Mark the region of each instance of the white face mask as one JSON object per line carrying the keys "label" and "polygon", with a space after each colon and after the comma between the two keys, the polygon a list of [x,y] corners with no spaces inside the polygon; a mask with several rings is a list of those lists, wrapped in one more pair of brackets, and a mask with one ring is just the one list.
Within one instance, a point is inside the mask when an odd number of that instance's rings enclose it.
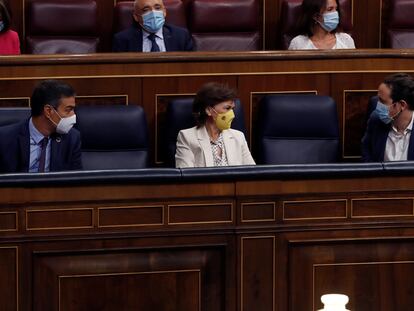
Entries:
{"label": "white face mask", "polygon": [[76,123],[76,114],[71,115],[73,116],[67,117],[61,117],[57,111],[57,110],[52,107],[60,118],[60,120],[57,125],[51,118],[52,123],[56,125],[56,132],[59,134],[67,134]]}

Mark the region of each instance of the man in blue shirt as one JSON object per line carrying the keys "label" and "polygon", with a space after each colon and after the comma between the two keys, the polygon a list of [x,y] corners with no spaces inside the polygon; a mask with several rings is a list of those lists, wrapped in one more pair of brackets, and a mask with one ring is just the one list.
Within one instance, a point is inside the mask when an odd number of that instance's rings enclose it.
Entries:
{"label": "man in blue shirt", "polygon": [[0,172],[42,172],[72,170],[82,170],[80,133],[71,127],[76,123],[75,106],[75,92],[68,84],[53,80],[46,80],[37,85],[33,92],[31,99],[31,118],[22,122],[0,127]]}
{"label": "man in blue shirt", "polygon": [[134,0],[134,14],[133,12],[134,23],[131,27],[116,34],[113,39],[113,52],[155,52],[178,51],[193,51],[193,45],[191,37],[189,33],[186,29],[169,24],[165,24],[166,9],[162,0]]}

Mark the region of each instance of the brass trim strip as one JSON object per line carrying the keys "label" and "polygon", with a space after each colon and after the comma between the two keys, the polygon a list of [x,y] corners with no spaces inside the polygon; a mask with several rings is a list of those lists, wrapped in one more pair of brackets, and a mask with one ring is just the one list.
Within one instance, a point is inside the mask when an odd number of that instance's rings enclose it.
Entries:
{"label": "brass trim strip", "polygon": [[17,232],[18,230],[18,212],[16,211],[11,211],[7,212],[0,212],[0,216],[2,214],[15,214],[15,229],[0,229],[0,232]]}
{"label": "brass trim strip", "polygon": [[155,144],[154,159],[154,163],[157,164],[162,164],[165,163],[157,158],[158,152],[158,98],[161,97],[171,97],[190,96],[194,96],[197,94],[193,93],[182,93],[174,94],[156,93],[155,96],[155,125],[154,123],[155,131],[154,129],[155,137]]}
{"label": "brass trim strip", "polygon": [[[348,217],[348,200],[346,199],[328,199],[326,200],[308,200],[288,201],[283,201],[282,206],[282,210],[283,214],[282,219],[284,221],[289,221],[294,220],[292,221],[301,220],[314,220],[335,219],[347,219]],[[296,218],[285,218],[285,204],[288,203],[317,203],[319,202],[345,202],[345,216],[329,217],[316,217]]]}
{"label": "brass trim strip", "polygon": [[272,295],[272,301],[273,307],[272,311],[276,310],[275,309],[275,294],[276,272],[276,261],[275,263],[276,255],[276,241],[275,236],[272,236],[267,235],[263,236],[249,236],[241,237],[240,242],[240,288],[239,286],[240,294],[240,301],[241,311],[244,311],[243,292],[243,269],[244,265],[243,258],[244,250],[243,241],[247,239],[269,239],[269,238],[273,240],[273,259],[272,257],[273,265],[273,274]]}
{"label": "brass trim strip", "polygon": [[355,89],[349,90],[345,89],[344,88],[343,93],[342,104],[343,102],[342,109],[342,158],[344,159],[348,159],[352,158],[353,159],[357,159],[361,157],[359,156],[352,155],[350,156],[345,156],[345,127],[346,119],[345,121],[346,109],[346,93],[353,93],[372,92],[377,92],[377,90],[373,90]]}
{"label": "brass trim strip", "polygon": [[[241,215],[240,222],[243,223],[263,222],[277,221],[276,220],[276,206],[275,202],[256,202],[258,203],[252,202],[248,202],[250,203],[241,203]],[[268,204],[272,204],[273,206],[273,218],[271,219],[263,219],[245,220],[243,219],[244,214],[243,210],[244,206],[253,205],[266,205]]]}
{"label": "brass trim strip", "polygon": [[[351,219],[355,219],[376,218],[385,218],[404,217],[410,217],[414,216],[414,198],[412,197],[403,197],[383,198],[377,198],[371,197],[373,198],[359,198],[351,199]],[[412,209],[411,214],[404,214],[398,215],[400,214],[383,215],[363,216],[355,216],[353,212],[354,205],[353,201],[372,201],[375,200],[411,200],[412,202]]]}
{"label": "brass trim strip", "polygon": [[327,266],[347,266],[358,265],[356,266],[365,265],[371,265],[392,264],[405,264],[414,263],[414,261],[400,261],[388,262],[384,261],[386,262],[359,262],[351,263],[353,262],[345,263],[335,263],[329,264],[331,263],[321,264],[312,264],[313,268],[312,274],[313,272],[312,279],[313,277],[312,284],[312,293],[313,309],[311,310],[315,310],[315,302],[314,298],[315,294],[315,269],[316,267]]}
{"label": "brass trim strip", "polygon": [[[97,217],[97,227],[100,228],[107,228],[128,227],[136,227],[151,226],[155,226],[164,225],[164,206],[162,205],[148,205],[146,206],[129,206],[107,207],[98,207],[97,212],[98,210]],[[100,210],[110,210],[131,209],[138,209],[140,208],[161,208],[162,217],[161,223],[138,224],[113,225],[101,225],[100,222]]]}
{"label": "brass trim strip", "polygon": [[[234,221],[234,206],[233,202],[225,202],[227,203],[222,203],[190,204],[179,204],[167,205],[167,225],[184,225],[203,224],[214,224],[229,223],[233,223]],[[231,220],[215,221],[206,221],[186,222],[170,222],[170,207],[176,207],[191,206],[195,207],[206,206],[217,206],[221,205],[230,205]]]}
{"label": "brass trim strip", "polygon": [[190,269],[188,270],[176,270],[154,271],[131,272],[111,273],[103,273],[91,274],[69,275],[58,275],[58,289],[59,293],[58,295],[59,311],[61,310],[61,280],[67,278],[72,278],[93,277],[113,276],[128,275],[133,275],[154,274],[158,274],[177,273],[181,273],[198,272],[198,284],[199,298],[198,303],[199,307],[199,311],[201,311],[202,292],[201,291],[201,269]]}
{"label": "brass trim strip", "polygon": [[[26,209],[25,212],[25,225],[26,231],[33,231],[52,230],[56,230],[75,229],[87,229],[94,228],[94,218],[93,216],[94,212],[94,208],[66,208],[64,209]],[[91,226],[86,226],[64,227],[54,227],[34,228],[29,228],[28,225],[28,214],[34,212],[48,212],[69,211],[78,211],[76,210],[86,211],[90,211],[91,213]]]}

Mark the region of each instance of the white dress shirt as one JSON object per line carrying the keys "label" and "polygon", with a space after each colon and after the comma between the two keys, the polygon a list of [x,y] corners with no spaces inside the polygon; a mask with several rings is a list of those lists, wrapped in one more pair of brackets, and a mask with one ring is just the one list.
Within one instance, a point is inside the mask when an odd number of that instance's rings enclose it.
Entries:
{"label": "white dress shirt", "polygon": [[414,113],[409,124],[403,133],[398,132],[396,128],[392,126],[390,131],[389,131],[384,154],[384,161],[403,161],[407,160],[409,146],[413,123]]}

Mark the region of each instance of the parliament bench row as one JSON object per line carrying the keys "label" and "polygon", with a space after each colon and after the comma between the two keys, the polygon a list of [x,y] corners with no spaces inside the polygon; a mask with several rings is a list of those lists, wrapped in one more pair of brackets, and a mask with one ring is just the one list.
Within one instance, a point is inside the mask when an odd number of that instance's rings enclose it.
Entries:
{"label": "parliament bench row", "polygon": [[[339,162],[340,148],[339,128],[336,103],[331,97],[316,95],[295,95],[270,95],[263,97],[259,104],[258,116],[255,136],[253,144],[254,156],[258,164],[334,163]],[[83,106],[76,107],[77,122],[75,126],[81,132],[83,165],[85,169],[103,169],[142,168],[149,167],[150,150],[148,134],[149,134],[145,113],[141,106],[135,105],[122,106],[112,105]],[[175,153],[177,136],[179,131],[196,125],[192,112],[192,97],[185,98],[175,98],[168,103],[166,114],[165,129],[165,137],[159,137],[162,143],[165,165],[171,167],[175,166]],[[26,119],[30,116],[30,108],[0,108],[0,126],[5,125]],[[235,113],[236,117],[232,124],[232,128],[242,131],[247,137],[242,105],[239,100],[235,100]]]}
{"label": "parliament bench row", "polygon": [[[186,28],[191,32],[196,51],[212,51],[235,50],[240,51],[261,50],[263,46],[262,14],[259,0],[242,0],[238,1],[224,0],[217,1],[205,0],[193,0],[189,1],[175,0],[164,0],[167,11],[167,22]],[[101,48],[102,36],[99,32],[98,19],[98,9],[96,0],[73,0],[62,2],[57,2],[53,0],[37,0],[28,2],[27,14],[28,18],[25,34],[26,52],[31,54],[90,53],[105,51]],[[414,48],[414,22],[408,13],[414,9],[414,1],[393,0],[386,36],[387,47],[396,48]],[[295,26],[299,13],[301,0],[283,0],[281,4],[280,46],[286,50],[295,33]],[[115,4],[113,11],[113,21],[112,34],[132,26],[133,1],[122,1]],[[352,0],[341,0],[342,20],[344,31],[352,34]],[[73,16],[77,16],[77,23],[73,23]],[[237,18],[227,18],[230,16],[237,16]]]}

